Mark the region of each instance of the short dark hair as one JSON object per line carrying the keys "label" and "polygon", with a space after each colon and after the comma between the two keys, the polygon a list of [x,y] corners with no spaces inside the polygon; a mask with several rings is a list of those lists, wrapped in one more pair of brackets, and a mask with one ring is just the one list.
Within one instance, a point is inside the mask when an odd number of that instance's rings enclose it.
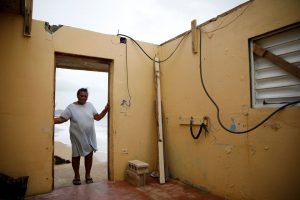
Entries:
{"label": "short dark hair", "polygon": [[86,88],[80,88],[77,92],[77,96],[81,93],[79,92],[84,92],[88,93],[88,89]]}

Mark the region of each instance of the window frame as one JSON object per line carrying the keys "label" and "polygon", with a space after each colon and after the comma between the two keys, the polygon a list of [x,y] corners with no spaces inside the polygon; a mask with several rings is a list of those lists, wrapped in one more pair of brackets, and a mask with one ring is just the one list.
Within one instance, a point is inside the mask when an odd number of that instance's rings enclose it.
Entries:
{"label": "window frame", "polygon": [[[250,82],[250,89],[251,103],[251,107],[254,108],[262,108],[275,107],[279,107],[285,105],[282,103],[278,103],[262,104],[258,104],[256,98],[256,90],[255,83],[256,85],[255,70],[255,64],[254,59],[253,44],[254,42],[260,40],[264,38],[266,38],[282,33],[286,31],[289,31],[296,28],[300,28],[300,22],[298,22],[293,24],[274,30],[270,31],[266,33],[261,34],[248,39],[249,49],[249,62],[250,70],[249,68]],[[300,102],[299,104],[294,105],[300,107]]]}

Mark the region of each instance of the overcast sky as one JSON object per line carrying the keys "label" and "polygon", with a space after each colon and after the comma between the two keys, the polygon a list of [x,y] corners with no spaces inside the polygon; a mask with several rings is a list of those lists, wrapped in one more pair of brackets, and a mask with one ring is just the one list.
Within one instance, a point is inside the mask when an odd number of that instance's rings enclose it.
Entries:
{"label": "overcast sky", "polygon": [[62,69],[56,68],[56,82],[55,105],[55,109],[64,109],[71,103],[77,101],[77,97],[76,93],[79,88],[87,88],[89,92],[88,102],[92,102],[98,112],[99,112],[105,107],[108,98],[107,94],[108,88],[108,74],[104,72],[100,72],[77,70]]}
{"label": "overcast sky", "polygon": [[[51,25],[56,24],[60,24],[107,34],[115,35],[119,32],[130,36],[138,40],[156,44],[160,44],[190,29],[190,24],[193,19],[197,19],[197,25],[202,23],[247,1],[245,0],[35,0],[33,4],[33,19],[50,22]],[[66,70],[58,69],[56,76],[56,109],[63,109],[70,103],[76,101],[76,92],[78,88],[87,87],[90,91],[89,99],[95,106],[98,112],[105,106],[107,99],[107,73],[93,72],[86,72],[75,70]]]}
{"label": "overcast sky", "polygon": [[35,0],[33,6],[33,18],[38,20],[47,21],[51,24],[60,24],[113,35],[120,33],[128,35],[135,39],[156,44],[160,44],[190,29],[190,23],[193,19],[197,19],[197,24],[200,24],[223,13],[240,4],[246,2],[246,0]]}

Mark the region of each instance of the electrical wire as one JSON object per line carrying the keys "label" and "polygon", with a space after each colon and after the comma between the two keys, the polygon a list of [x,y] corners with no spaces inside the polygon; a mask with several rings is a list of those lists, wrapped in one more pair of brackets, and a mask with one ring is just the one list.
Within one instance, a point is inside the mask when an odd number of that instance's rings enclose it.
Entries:
{"label": "electrical wire", "polygon": [[200,136],[202,132],[202,129],[204,129],[205,133],[204,133],[206,137],[206,133],[208,133],[207,124],[208,120],[207,122],[208,118],[206,117],[204,117],[203,121],[200,125],[200,127],[198,131],[198,133],[195,137],[193,130],[193,119],[191,116],[190,125],[190,131],[191,135],[193,138],[194,139],[198,139]]}
{"label": "electrical wire", "polygon": [[203,78],[202,65],[202,58],[201,60],[202,54],[202,48],[201,33],[200,35],[200,40],[199,38],[200,43],[199,48],[199,61],[200,67],[199,65],[200,71],[200,76],[201,84],[208,98],[209,98],[216,108],[217,112],[217,116],[218,122],[223,129],[231,133],[236,134],[241,134],[250,132],[254,130],[259,127],[267,121],[274,115],[278,112],[282,110],[291,105],[294,105],[300,103],[300,100],[288,103],[280,107],[272,113],[259,123],[253,127],[247,130],[243,131],[233,131],[225,127],[220,118],[220,111],[219,107],[212,97],[210,95],[206,88]]}
{"label": "electrical wire", "polygon": [[228,23],[223,26],[221,26],[224,21],[224,20],[220,23],[216,29],[209,31],[201,30],[200,28],[201,32],[206,33],[211,33],[224,28],[231,24],[235,21],[241,16],[243,15],[246,10],[247,10],[250,5],[251,2],[249,2],[246,8],[238,15],[232,20]]}
{"label": "electrical wire", "polygon": [[127,80],[126,78],[127,82],[127,89],[129,97],[128,104],[129,108],[131,105],[131,96],[129,88],[129,80],[128,75],[129,77],[128,72],[128,57],[127,44],[127,40],[126,42],[126,56],[125,54],[126,58],[126,76]]}
{"label": "electrical wire", "polygon": [[168,60],[176,51],[182,42],[190,32],[189,30],[182,38],[179,43],[178,43],[176,47],[170,55],[166,58],[159,61],[157,61],[150,56],[140,45],[138,42],[131,37],[127,35],[121,34],[118,33],[117,36],[121,36],[126,37],[133,41],[141,50],[149,59],[156,63],[162,63]]}
{"label": "electrical wire", "polygon": [[[131,39],[141,50],[148,58],[154,62],[159,63],[161,63],[167,61],[176,51],[184,39],[190,32],[190,31],[184,35],[176,47],[173,51],[167,58],[160,61],[157,61],[149,56],[144,49],[140,46],[138,42],[131,37],[123,34],[119,34],[118,32],[117,36],[122,36]],[[131,96],[129,88],[128,67],[128,59],[127,40],[126,42],[126,56],[125,54],[126,60],[126,74],[127,80],[126,78],[127,84],[127,89],[129,97],[128,104],[129,108],[131,104]]]}
{"label": "electrical wire", "polygon": [[[236,134],[241,134],[250,132],[254,130],[259,127],[267,121],[274,115],[278,112],[286,108],[286,107],[300,103],[300,100],[288,103],[280,107],[255,126],[247,130],[243,131],[233,131],[225,127],[225,126],[222,122],[220,116],[220,111],[219,107],[212,97],[210,95],[207,90],[203,79],[202,66],[202,58],[201,60],[202,54],[202,48],[201,33],[200,36],[199,58],[200,64],[199,62],[201,84],[206,94],[216,108],[217,112],[217,116],[218,122],[223,129],[231,133]],[[132,40],[141,50],[148,58],[154,62],[159,63],[161,63],[167,61],[176,51],[182,42],[185,38],[190,32],[189,30],[182,38],[176,47],[170,55],[165,59],[158,61],[154,59],[140,46],[138,42],[131,37],[123,34],[117,34],[117,36],[121,36],[126,37]],[[202,32],[206,33],[210,33],[218,30],[224,28],[232,23],[238,18],[246,11],[250,4],[248,4],[248,6],[235,18],[227,24],[221,27],[216,28],[215,30],[209,31],[204,31],[200,29],[200,33]],[[128,93],[130,98],[129,102],[129,106],[130,106],[131,96],[129,91],[128,82],[128,76],[127,55],[127,41],[126,44],[126,63],[127,81],[127,85]]]}

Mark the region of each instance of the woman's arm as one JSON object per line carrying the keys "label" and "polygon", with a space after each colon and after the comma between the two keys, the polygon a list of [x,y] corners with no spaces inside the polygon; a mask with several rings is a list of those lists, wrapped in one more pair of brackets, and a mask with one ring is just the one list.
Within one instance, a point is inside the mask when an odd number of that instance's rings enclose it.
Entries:
{"label": "woman's arm", "polygon": [[101,113],[97,114],[94,115],[94,119],[97,121],[99,121],[105,116],[109,109],[109,104],[107,104],[104,109],[103,109]]}
{"label": "woman's arm", "polygon": [[60,116],[61,117],[55,117],[54,120],[54,124],[59,124],[63,123],[67,121],[66,119]]}

